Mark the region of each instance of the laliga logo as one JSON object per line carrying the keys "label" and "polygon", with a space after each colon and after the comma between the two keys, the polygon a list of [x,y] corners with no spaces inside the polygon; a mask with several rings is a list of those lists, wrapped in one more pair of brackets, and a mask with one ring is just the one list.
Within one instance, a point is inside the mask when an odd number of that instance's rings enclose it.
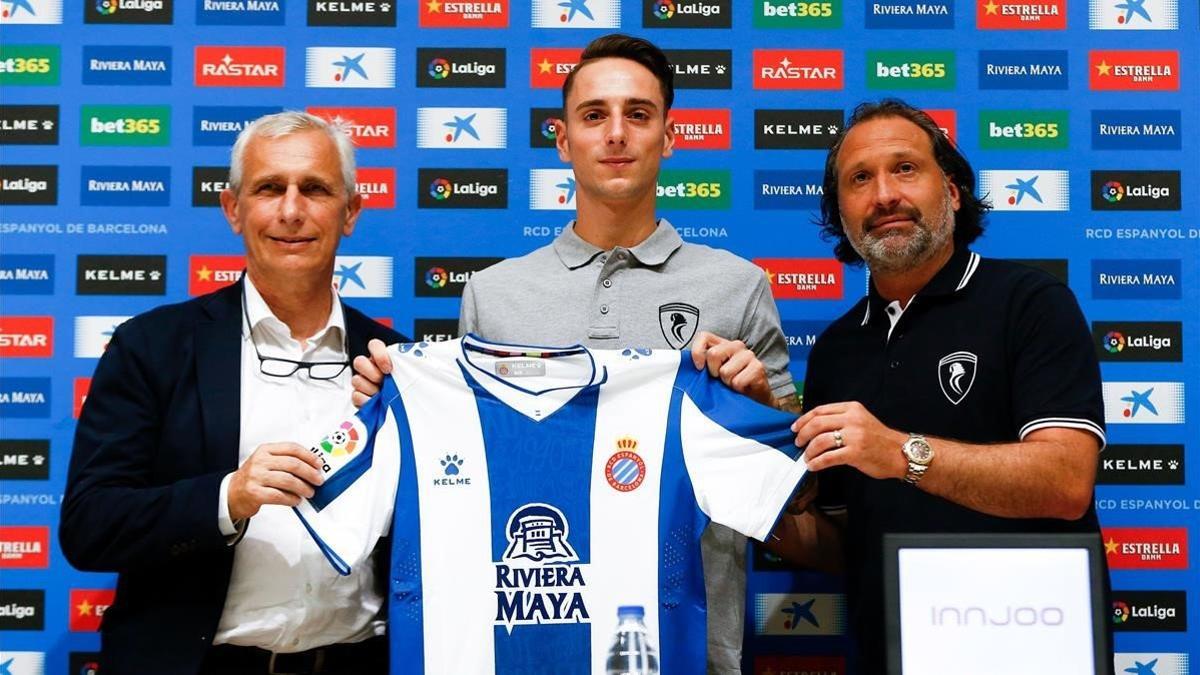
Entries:
{"label": "laliga logo", "polygon": [[114,14],[117,10],[117,0],[96,0],[96,11],[101,15],[107,16]]}
{"label": "laliga logo", "polygon": [[441,80],[447,78],[451,71],[451,65],[449,61],[443,58],[434,58],[428,65],[428,73],[430,77],[436,80]]}
{"label": "laliga logo", "polygon": [[540,132],[542,136],[548,140],[552,141],[556,141],[556,135],[555,118],[550,117],[543,120],[540,126]]}
{"label": "laliga logo", "polygon": [[1110,203],[1115,203],[1121,201],[1125,194],[1125,190],[1122,184],[1116,181],[1108,181],[1101,187],[1101,196]]}
{"label": "laliga logo", "polygon": [[675,6],[673,0],[660,0],[654,7],[654,15],[661,20],[667,20],[673,17],[675,13]]}
{"label": "laliga logo", "polygon": [[1103,343],[1104,347],[1108,353],[1118,353],[1122,351],[1126,345],[1126,339],[1120,332],[1114,331],[1110,331],[1104,336]]}
{"label": "laliga logo", "polygon": [[434,267],[427,270],[425,274],[425,283],[431,288],[437,289],[445,287],[448,281],[449,276],[445,269],[440,267]]}
{"label": "laliga logo", "polygon": [[347,456],[353,453],[359,439],[358,433],[351,421],[344,421],[339,429],[323,439],[319,444],[323,452],[334,457],[340,457]]}
{"label": "laliga logo", "polygon": [[449,198],[454,193],[453,185],[448,179],[442,178],[436,178],[430,185],[429,191],[431,196],[436,200],[443,201]]}
{"label": "laliga logo", "polygon": [[1117,625],[1122,624],[1128,621],[1131,615],[1131,611],[1129,605],[1122,601],[1114,601],[1113,604],[1112,623]]}

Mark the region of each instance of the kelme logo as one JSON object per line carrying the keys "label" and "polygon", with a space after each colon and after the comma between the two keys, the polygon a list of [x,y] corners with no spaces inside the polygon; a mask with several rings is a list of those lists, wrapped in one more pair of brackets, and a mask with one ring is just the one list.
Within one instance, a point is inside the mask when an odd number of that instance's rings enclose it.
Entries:
{"label": "kelme logo", "polygon": [[92,105],[82,107],[80,118],[80,144],[86,146],[165,146],[169,144],[170,134],[170,106],[124,106]]}
{"label": "kelme logo", "polygon": [[661,209],[726,209],[730,208],[731,182],[731,171],[723,170],[665,170],[660,173],[657,189],[657,207]]}
{"label": "kelme logo", "polygon": [[954,88],[956,81],[954,51],[867,51],[867,86],[871,89],[926,89],[949,90]]}
{"label": "kelme logo", "polygon": [[1064,110],[984,110],[979,112],[979,144],[982,149],[1020,150],[1063,150],[1068,148],[1068,112]]}
{"label": "kelme logo", "polygon": [[821,29],[840,28],[842,24],[842,13],[841,0],[754,0],[755,4],[754,28],[784,28],[797,29],[816,28]]}

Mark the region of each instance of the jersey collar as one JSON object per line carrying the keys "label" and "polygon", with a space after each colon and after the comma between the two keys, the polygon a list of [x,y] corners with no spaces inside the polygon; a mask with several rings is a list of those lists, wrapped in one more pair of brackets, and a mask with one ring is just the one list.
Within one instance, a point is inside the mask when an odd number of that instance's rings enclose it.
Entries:
{"label": "jersey collar", "polygon": [[[981,259],[980,255],[965,248],[958,248],[950,259],[918,293],[916,297],[931,297],[948,296],[966,289],[978,268]],[[889,302],[880,296],[871,281],[869,287],[864,315],[860,325],[865,326],[869,323],[873,314],[879,316]]]}
{"label": "jersey collar", "polygon": [[[654,231],[648,238],[628,250],[642,265],[655,266],[663,263],[683,244],[683,240],[673,226],[664,218],[660,218]],[[575,221],[573,219],[553,243],[554,250],[563,264],[570,269],[576,269],[590,263],[598,255],[605,251],[585,241],[574,232]]]}

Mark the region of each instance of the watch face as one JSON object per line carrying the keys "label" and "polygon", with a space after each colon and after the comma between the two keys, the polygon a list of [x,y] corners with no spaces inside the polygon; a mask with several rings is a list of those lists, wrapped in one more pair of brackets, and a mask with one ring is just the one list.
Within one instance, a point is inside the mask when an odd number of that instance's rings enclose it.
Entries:
{"label": "watch face", "polygon": [[906,445],[909,457],[913,461],[919,463],[926,463],[932,458],[933,452],[929,444],[920,440],[913,439]]}

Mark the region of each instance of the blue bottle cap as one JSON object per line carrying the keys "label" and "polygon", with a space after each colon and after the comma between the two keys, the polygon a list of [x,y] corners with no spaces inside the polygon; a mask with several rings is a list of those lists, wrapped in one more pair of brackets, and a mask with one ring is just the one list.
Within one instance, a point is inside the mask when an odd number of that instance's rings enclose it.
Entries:
{"label": "blue bottle cap", "polygon": [[631,617],[639,619],[643,619],[645,614],[643,606],[618,606],[618,618]]}

